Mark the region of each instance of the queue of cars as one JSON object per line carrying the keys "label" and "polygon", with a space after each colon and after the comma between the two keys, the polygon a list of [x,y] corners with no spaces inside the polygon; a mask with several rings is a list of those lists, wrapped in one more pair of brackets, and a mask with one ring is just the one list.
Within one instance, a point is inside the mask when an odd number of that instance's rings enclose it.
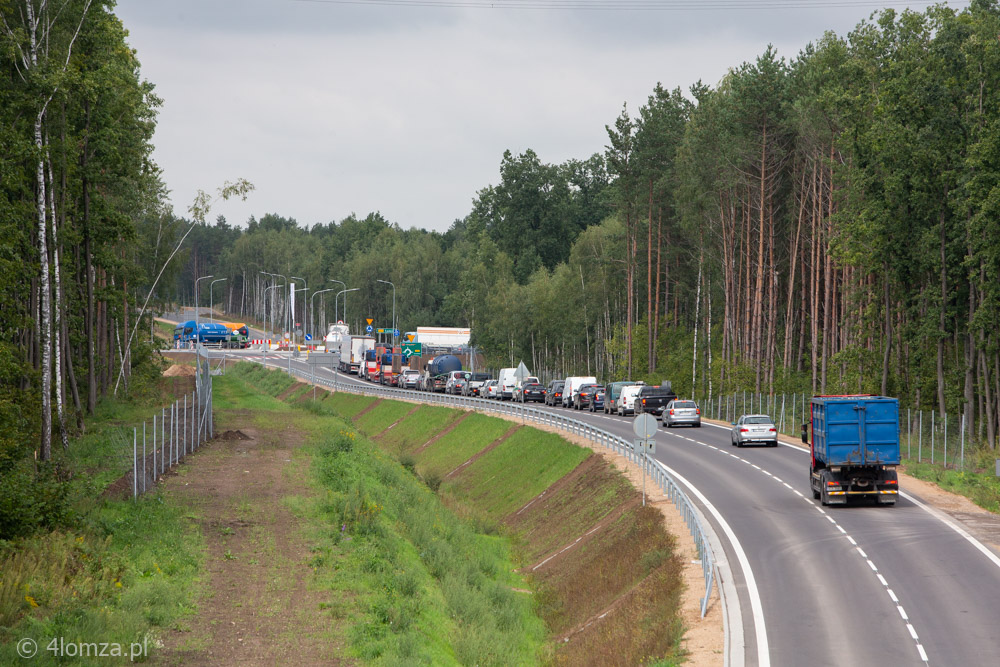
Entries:
{"label": "queue of cars", "polygon": [[[445,393],[501,400],[505,398],[522,403],[537,402],[553,407],[563,407],[624,416],[647,413],[657,415],[665,428],[684,426],[701,427],[701,411],[696,401],[678,398],[671,388],[670,382],[663,382],[660,386],[650,385],[640,381],[619,381],[610,383],[606,386],[599,384],[593,376],[572,376],[562,380],[553,380],[545,387],[535,376],[529,376],[520,380],[510,377],[494,379],[487,373],[474,373],[459,370],[448,373],[444,389]],[[733,446],[759,444],[777,447],[777,428],[769,416],[762,414],[742,415],[733,425],[730,438]],[[399,378],[399,387],[420,389],[421,374],[417,371],[405,370]]]}

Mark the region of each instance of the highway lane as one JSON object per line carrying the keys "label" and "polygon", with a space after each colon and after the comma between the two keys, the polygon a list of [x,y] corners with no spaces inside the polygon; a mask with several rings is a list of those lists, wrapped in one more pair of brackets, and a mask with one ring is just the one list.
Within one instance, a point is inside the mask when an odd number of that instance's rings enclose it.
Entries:
{"label": "highway lane", "polygon": [[[706,424],[700,429],[672,429],[659,432],[657,458],[692,481],[725,516],[746,551],[760,588],[767,628],[771,664],[800,665],[805,650],[812,664],[872,664],[876,663],[966,665],[996,664],[1000,641],[996,620],[1000,615],[1000,567],[949,526],[904,495],[893,508],[869,505],[826,508],[812,498],[808,482],[808,452],[797,447],[761,448],[732,448],[728,430]],[[748,656],[754,655],[752,619],[741,591]],[[618,434],[631,438],[629,419],[608,428],[609,419],[602,416],[597,423]]]}
{"label": "highway lane", "polygon": [[[974,665],[996,664],[1000,648],[1000,568],[968,540],[904,495],[894,507],[864,506],[825,508],[812,498],[808,483],[808,454],[798,447],[732,448],[728,430],[706,424],[701,428],[662,430],[658,433],[656,458],[692,482],[723,515],[745,551],[759,590],[763,619],[753,617],[746,580],[736,582],[743,615],[747,665],[903,664]],[[631,440],[631,419],[560,410]],[[759,656],[755,632],[762,619],[766,630],[766,652]],[[733,545],[722,539],[734,574],[740,574]],[[721,537],[723,530],[703,505],[701,510]],[[272,362],[270,353],[267,365],[288,366],[286,356]],[[307,372],[310,368],[302,357],[291,365]],[[322,368],[317,374],[329,380],[335,374]],[[363,382],[347,375],[346,381]]]}

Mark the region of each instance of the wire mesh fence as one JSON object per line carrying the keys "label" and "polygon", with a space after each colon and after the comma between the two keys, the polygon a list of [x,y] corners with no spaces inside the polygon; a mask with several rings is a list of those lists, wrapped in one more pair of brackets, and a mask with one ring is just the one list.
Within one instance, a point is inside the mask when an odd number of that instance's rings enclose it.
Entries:
{"label": "wire mesh fence", "polygon": [[[194,390],[178,399],[152,416],[151,420],[132,428],[131,439],[131,471],[128,475],[133,499],[156,487],[156,482],[214,435],[212,377],[208,361],[199,358],[196,369]],[[129,443],[125,443],[124,451],[128,451]]]}
{"label": "wire mesh fence", "polygon": [[[972,440],[968,431],[964,414],[940,414],[932,410],[901,409],[899,417],[901,449],[905,459],[913,462],[938,464],[948,468],[967,469],[975,464],[972,455]],[[703,414],[710,418],[732,423],[745,414],[764,414],[770,416],[780,433],[794,437],[800,436],[802,425],[808,422],[811,393],[769,394],[751,392],[714,396],[710,400],[704,397],[698,402]]]}

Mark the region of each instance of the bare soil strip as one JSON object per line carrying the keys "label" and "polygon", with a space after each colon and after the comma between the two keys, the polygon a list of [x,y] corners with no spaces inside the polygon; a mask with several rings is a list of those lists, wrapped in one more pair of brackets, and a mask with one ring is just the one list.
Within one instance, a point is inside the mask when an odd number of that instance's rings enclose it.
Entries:
{"label": "bare soil strip", "polygon": [[327,595],[310,589],[312,574],[309,547],[297,529],[298,521],[286,504],[285,497],[307,493],[308,466],[293,451],[302,443],[302,435],[281,425],[264,432],[240,424],[240,436],[216,439],[197,452],[179,472],[165,481],[165,493],[186,508],[203,533],[207,548],[204,592],[197,614],[164,638],[164,649],[155,660],[158,664],[179,665],[321,665],[342,664],[345,642],[324,608]]}

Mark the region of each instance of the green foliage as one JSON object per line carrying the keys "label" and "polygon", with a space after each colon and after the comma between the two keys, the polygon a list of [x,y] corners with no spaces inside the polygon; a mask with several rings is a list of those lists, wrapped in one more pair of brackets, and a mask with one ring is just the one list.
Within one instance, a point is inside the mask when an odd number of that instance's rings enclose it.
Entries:
{"label": "green foliage", "polygon": [[0,540],[7,540],[30,535],[38,530],[51,529],[68,525],[73,515],[70,505],[69,490],[66,473],[59,464],[48,462],[34,462],[22,460],[9,465],[0,475]]}
{"label": "green foliage", "polygon": [[[33,638],[41,648],[53,637],[99,638],[103,641],[127,644],[146,641],[151,652],[157,646],[152,628],[167,628],[179,618],[194,611],[192,599],[201,557],[201,545],[182,512],[153,493],[137,501],[104,501],[77,519],[73,532],[41,532],[10,542],[0,543],[0,663],[15,664],[20,658],[16,652],[16,642],[22,638]],[[33,661],[48,665],[65,662],[42,650]]]}
{"label": "green foliage", "polygon": [[318,509],[326,521],[335,526],[334,540],[348,557],[337,564],[337,582],[351,582],[354,591],[362,591],[364,614],[350,632],[353,649],[361,658],[391,663],[415,659],[436,664],[524,664],[536,661],[546,629],[533,614],[531,600],[510,590],[521,580],[513,574],[507,542],[481,534],[446,510],[432,493],[411,474],[350,429],[342,427],[315,446],[314,471],[323,493]]}

